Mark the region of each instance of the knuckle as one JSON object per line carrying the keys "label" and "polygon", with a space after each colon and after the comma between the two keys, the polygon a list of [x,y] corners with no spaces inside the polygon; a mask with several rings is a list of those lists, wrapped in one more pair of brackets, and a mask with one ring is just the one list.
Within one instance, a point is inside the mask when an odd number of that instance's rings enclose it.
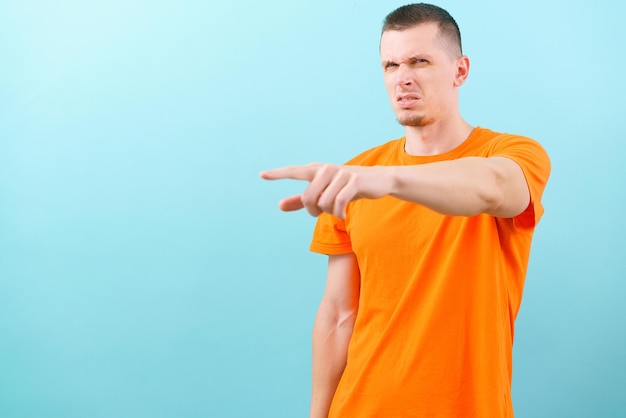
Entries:
{"label": "knuckle", "polygon": [[318,200],[317,205],[318,208],[325,212],[331,212],[332,210],[333,204],[331,199],[327,196],[323,196]]}
{"label": "knuckle", "polygon": [[316,217],[320,215],[321,213],[321,211],[319,209],[315,208],[306,208],[307,211],[311,216]]}
{"label": "knuckle", "polygon": [[329,202],[329,197],[326,195],[328,194],[322,194],[317,201],[317,206],[321,207],[319,208],[324,208],[328,206]]}
{"label": "knuckle", "polygon": [[315,205],[316,201],[311,194],[306,192],[302,195],[301,199],[304,206],[308,208],[309,207]]}
{"label": "knuckle", "polygon": [[349,199],[347,199],[343,196],[338,196],[335,201],[335,208],[342,211],[346,207],[349,202]]}
{"label": "knuckle", "polygon": [[328,164],[320,164],[318,168],[318,175],[323,176],[324,176],[330,173],[330,165]]}

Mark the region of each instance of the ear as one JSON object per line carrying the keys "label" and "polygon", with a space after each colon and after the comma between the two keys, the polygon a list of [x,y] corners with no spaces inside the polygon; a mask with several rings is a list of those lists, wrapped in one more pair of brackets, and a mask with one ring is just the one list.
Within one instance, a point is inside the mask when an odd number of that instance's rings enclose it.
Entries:
{"label": "ear", "polygon": [[459,87],[463,85],[469,75],[470,63],[468,56],[462,56],[457,59],[456,64],[456,73],[454,81],[454,86]]}

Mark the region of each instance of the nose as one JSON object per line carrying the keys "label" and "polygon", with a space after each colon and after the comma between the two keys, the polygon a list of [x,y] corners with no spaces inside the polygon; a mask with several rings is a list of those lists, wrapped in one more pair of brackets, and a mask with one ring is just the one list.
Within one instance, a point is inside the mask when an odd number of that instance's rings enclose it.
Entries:
{"label": "nose", "polygon": [[397,75],[396,82],[397,87],[404,87],[411,86],[413,82],[412,74],[409,68],[405,65],[401,64],[398,68],[396,74]]}

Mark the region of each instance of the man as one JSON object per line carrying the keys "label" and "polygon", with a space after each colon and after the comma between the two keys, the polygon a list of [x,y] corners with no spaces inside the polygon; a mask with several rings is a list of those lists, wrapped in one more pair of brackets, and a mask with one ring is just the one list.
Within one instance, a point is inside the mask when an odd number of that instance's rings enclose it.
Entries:
{"label": "man", "polygon": [[383,26],[380,50],[384,80],[396,118],[405,128],[405,136],[364,152],[344,165],[316,164],[281,168],[260,173],[264,179],[290,178],[311,182],[302,194],[284,199],[278,205],[286,211],[304,208],[318,219],[310,250],[329,255],[327,284],[314,325],[311,417],[369,418],[426,417],[472,418],[513,417],[511,397],[513,326],[521,301],[532,234],[543,212],[541,197],[550,172],[549,158],[541,146],[531,139],[470,126],[459,114],[458,91],[469,75],[469,59],[462,54],[458,25],[445,10],[425,3],[400,7],[388,15]]}

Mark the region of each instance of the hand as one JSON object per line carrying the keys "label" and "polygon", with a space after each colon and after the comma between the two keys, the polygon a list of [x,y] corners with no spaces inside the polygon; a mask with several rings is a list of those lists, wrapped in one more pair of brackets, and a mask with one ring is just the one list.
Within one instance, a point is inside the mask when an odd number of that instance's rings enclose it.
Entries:
{"label": "hand", "polygon": [[279,208],[284,211],[292,211],[304,208],[313,216],[319,216],[323,211],[345,219],[345,213],[348,203],[354,200],[362,198],[380,198],[390,193],[391,183],[383,172],[390,167],[375,166],[371,167],[339,165],[313,163],[308,165],[284,167],[259,173],[261,177],[268,180],[285,179],[291,179],[309,181],[309,185],[302,194],[285,198],[279,202]]}

